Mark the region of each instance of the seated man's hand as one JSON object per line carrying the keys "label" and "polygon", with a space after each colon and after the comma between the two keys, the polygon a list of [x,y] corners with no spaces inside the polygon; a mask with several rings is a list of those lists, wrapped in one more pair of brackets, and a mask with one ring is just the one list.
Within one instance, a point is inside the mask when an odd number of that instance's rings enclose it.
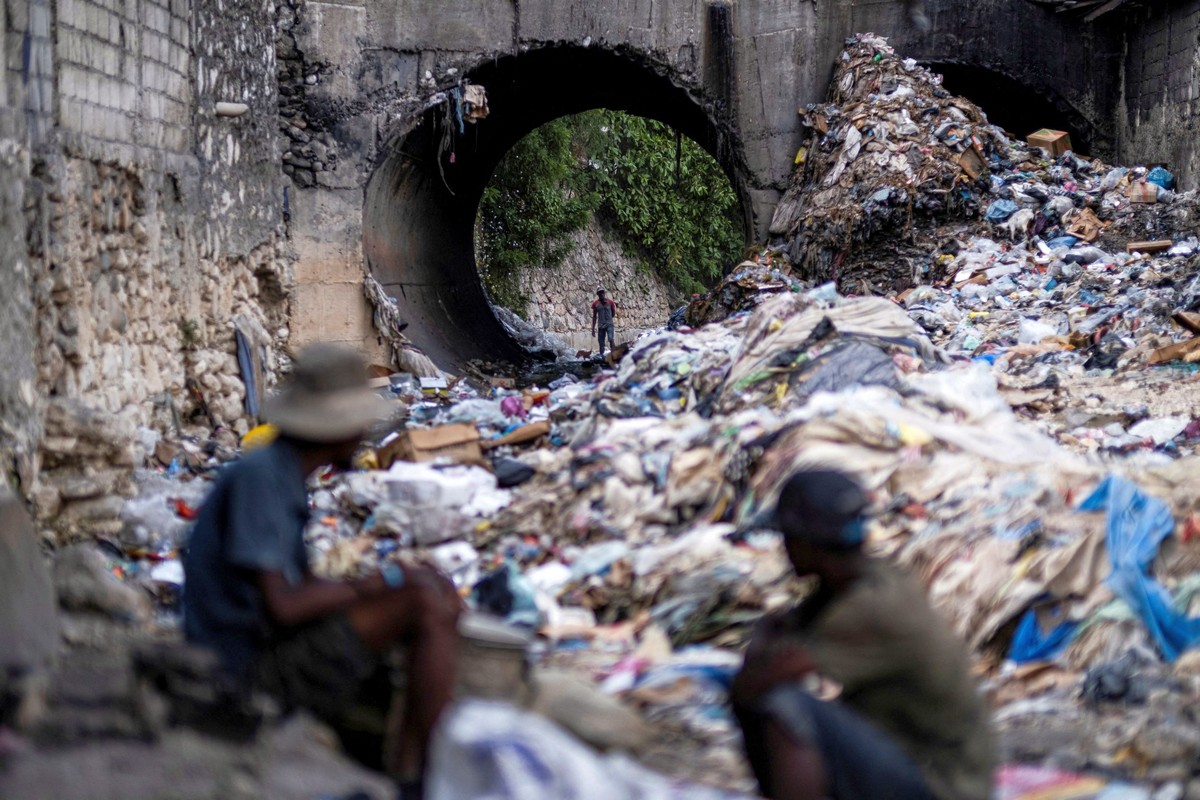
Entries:
{"label": "seated man's hand", "polygon": [[416,586],[422,586],[436,591],[445,597],[446,601],[455,605],[461,605],[462,601],[452,581],[442,573],[434,569],[406,564],[404,568],[408,583],[409,582]]}
{"label": "seated man's hand", "polygon": [[798,680],[815,671],[815,666],[809,653],[797,643],[774,636],[768,641],[759,641],[756,647],[754,641],[747,651],[744,665],[735,678],[731,688],[731,699],[735,705],[750,705],[781,684]]}

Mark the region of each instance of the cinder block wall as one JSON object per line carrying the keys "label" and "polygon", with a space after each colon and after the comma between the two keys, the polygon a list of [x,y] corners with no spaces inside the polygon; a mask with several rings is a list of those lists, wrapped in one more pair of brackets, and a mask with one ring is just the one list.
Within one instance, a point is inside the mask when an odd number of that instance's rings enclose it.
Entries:
{"label": "cinder block wall", "polygon": [[[0,110],[0,265],[0,370],[0,470],[33,502],[41,520],[61,537],[116,531],[119,495],[129,490],[128,470],[141,461],[152,431],[172,433],[176,416],[187,426],[200,406],[184,384],[193,379],[211,412],[196,430],[219,424],[243,431],[255,421],[246,414],[234,343],[234,318],[263,348],[269,366],[288,337],[291,261],[284,230],[284,178],[280,164],[274,16],[269,6],[247,0],[8,0],[4,5]],[[241,103],[249,109],[240,117],[217,117],[218,101]]]}

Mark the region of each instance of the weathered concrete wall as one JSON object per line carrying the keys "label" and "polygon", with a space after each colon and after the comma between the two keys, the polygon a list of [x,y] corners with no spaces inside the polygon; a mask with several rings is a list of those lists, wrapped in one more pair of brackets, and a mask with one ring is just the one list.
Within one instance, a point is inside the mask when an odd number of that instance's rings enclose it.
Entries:
{"label": "weathered concrete wall", "polygon": [[[374,161],[376,128],[373,115],[363,113],[364,99],[375,84],[357,88],[349,83],[356,77],[369,82],[369,76],[357,63],[362,59],[356,42],[363,29],[364,6],[357,3],[313,3],[302,0],[281,0],[278,6],[276,46],[284,172],[290,180],[289,198],[290,238],[297,257],[295,268],[296,285],[292,301],[295,346],[314,341],[334,341],[363,349],[374,363],[386,363],[389,351],[371,327],[371,310],[363,295],[362,208],[367,165]],[[353,153],[353,157],[341,158],[343,148]]]}
{"label": "weathered concrete wall", "polygon": [[595,350],[598,343],[591,333],[591,304],[596,299],[595,288],[601,284],[620,307],[614,325],[617,342],[634,339],[642,331],[664,325],[671,309],[668,287],[654,274],[640,267],[636,261],[626,256],[615,235],[593,219],[589,224],[573,235],[574,252],[560,267],[527,269],[519,276],[518,291],[528,300],[523,316],[532,324],[558,335],[575,348]]}
{"label": "weathered concrete wall", "polygon": [[1118,118],[1121,157],[1131,161],[1169,163],[1183,187],[1190,188],[1200,187],[1200,146],[1196,143],[1200,130],[1200,1],[1188,0],[1153,9],[1138,10],[1123,27],[1124,90]]}
{"label": "weathered concrete wall", "polygon": [[[0,494],[4,484],[30,483],[34,478],[39,427],[36,404],[37,393],[34,354],[34,321],[31,290],[32,268],[26,250],[26,230],[24,209],[25,183],[29,174],[29,151],[10,136],[0,137],[0,288],[0,374]],[[21,120],[10,108],[0,108],[0,124],[12,131]]]}
{"label": "weathered concrete wall", "polygon": [[[869,30],[888,35],[898,52],[923,62],[964,64],[1012,79],[1026,88],[1030,95],[1055,107],[1069,119],[1072,127],[1085,133],[1093,155],[1110,158],[1115,154],[1116,128],[1113,122],[1119,102],[1122,55],[1117,24],[1094,25],[1082,22],[1078,15],[1059,14],[1045,6],[1019,0],[926,0],[933,29],[925,34],[904,23],[904,4],[891,2],[853,3],[852,30]],[[979,86],[979,94],[986,95],[988,86]],[[1014,131],[1023,136],[1027,131]]]}
{"label": "weathered concrete wall", "polygon": [[27,244],[39,235],[30,223],[37,201],[26,191],[31,168],[31,146],[48,128],[53,109],[49,7],[44,4],[10,0],[0,5],[0,66],[0,186],[0,304],[0,414],[0,482],[27,487],[36,481],[41,424],[37,400],[38,392],[34,346],[34,319],[32,293],[38,265],[29,256]]}

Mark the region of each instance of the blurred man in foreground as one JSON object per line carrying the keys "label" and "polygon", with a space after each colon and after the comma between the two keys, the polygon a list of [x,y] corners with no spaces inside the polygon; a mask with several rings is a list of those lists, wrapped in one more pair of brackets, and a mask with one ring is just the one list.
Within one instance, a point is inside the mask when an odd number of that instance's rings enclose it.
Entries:
{"label": "blurred man in foreground", "polygon": [[279,438],[230,467],[212,489],[199,515],[185,554],[184,628],[189,641],[215,650],[230,678],[277,694],[288,706],[308,708],[337,727],[351,710],[367,705],[387,707],[391,697],[384,656],[399,642],[408,645],[408,690],[396,750],[385,758],[407,795],[417,796],[432,729],[451,697],[456,664],[458,598],[450,582],[428,570],[389,564],[382,572],[355,581],[335,582],[312,575],[302,534],[309,518],[306,478],[321,466],[347,467],[362,436],[380,414],[381,400],[368,388],[365,362],[352,352],[328,345],[314,345],[297,356],[289,383],[267,403],[266,416],[279,430]]}
{"label": "blurred man in foreground", "polygon": [[[987,800],[992,794],[993,745],[987,714],[970,677],[964,647],[931,608],[919,583],[889,563],[863,554],[866,498],[858,484],[839,472],[815,471],[795,473],[782,488],[774,519],[797,575],[816,577],[816,589],[796,608],[764,618],[756,629],[732,691],[733,708],[742,726],[747,753],[764,795],[775,800]],[[842,685],[837,700],[818,700],[805,687],[805,679],[817,673]]]}

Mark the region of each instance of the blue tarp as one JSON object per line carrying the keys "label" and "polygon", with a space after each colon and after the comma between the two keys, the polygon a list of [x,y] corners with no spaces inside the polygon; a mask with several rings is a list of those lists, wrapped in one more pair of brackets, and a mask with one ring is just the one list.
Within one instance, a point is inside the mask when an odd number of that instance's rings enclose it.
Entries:
{"label": "blue tarp", "polygon": [[1122,477],[1109,475],[1079,507],[1083,511],[1107,510],[1106,539],[1112,572],[1106,583],[1120,597],[1125,600],[1145,624],[1166,660],[1174,661],[1183,651],[1200,642],[1200,618],[1190,619],[1173,605],[1165,588],[1147,573],[1163,539],[1174,531],[1174,518],[1165,503],[1144,493],[1132,482]]}
{"label": "blue tarp", "polygon": [[1078,626],[1078,622],[1070,620],[1063,621],[1047,632],[1043,632],[1038,623],[1036,611],[1030,608],[1019,622],[1007,657],[1017,663],[1050,660],[1059,654],[1071,640]]}

